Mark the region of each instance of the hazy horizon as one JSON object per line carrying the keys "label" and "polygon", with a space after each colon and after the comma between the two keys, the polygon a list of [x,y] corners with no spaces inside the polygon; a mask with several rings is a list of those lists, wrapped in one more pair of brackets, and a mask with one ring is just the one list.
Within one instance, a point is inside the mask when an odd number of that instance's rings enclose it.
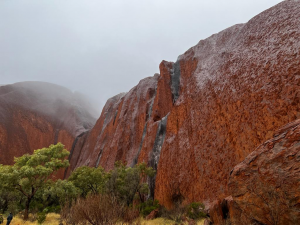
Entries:
{"label": "hazy horizon", "polygon": [[0,86],[25,81],[39,81],[53,83],[81,93],[88,97],[100,112],[107,99],[122,92],[127,92],[142,79],[159,72],[158,66],[162,60],[176,61],[177,57],[199,42],[199,41],[238,23],[245,23],[256,15],[280,2],[276,0],[256,0],[249,2],[233,0],[222,2],[216,0],[206,1],[202,0],[198,1],[161,1],[157,0],[145,1],[129,0],[125,2],[120,0],[112,1],[100,1],[92,0],[88,1],[70,0],[61,1],[57,0],[48,1],[30,0],[26,1],[16,0],[2,0],[0,4],[0,27],[1,31],[0,40]]}

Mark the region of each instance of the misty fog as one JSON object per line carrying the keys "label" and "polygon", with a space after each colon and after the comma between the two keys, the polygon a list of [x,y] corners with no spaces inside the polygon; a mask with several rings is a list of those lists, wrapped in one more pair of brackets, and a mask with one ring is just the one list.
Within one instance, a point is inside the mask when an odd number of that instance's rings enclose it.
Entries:
{"label": "misty fog", "polygon": [[176,58],[198,42],[198,41],[237,23],[244,23],[262,11],[280,2],[279,0],[254,0],[250,1],[230,0],[225,1],[215,0],[188,0],[184,1],[174,0],[147,0],[143,1],[131,0],[100,1],[96,0],[83,1],[75,0],[53,0],[49,1],[33,0],[0,0],[0,84],[9,84],[24,81],[41,81],[54,83],[84,94],[88,97],[99,113],[108,98],[122,92],[127,92],[142,79],[158,72],[159,63],[163,60],[176,61]]}

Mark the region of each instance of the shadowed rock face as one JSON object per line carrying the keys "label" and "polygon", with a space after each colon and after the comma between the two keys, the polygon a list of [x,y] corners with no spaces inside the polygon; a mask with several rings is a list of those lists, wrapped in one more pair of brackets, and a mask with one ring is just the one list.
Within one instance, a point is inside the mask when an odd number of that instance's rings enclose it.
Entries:
{"label": "shadowed rock face", "polygon": [[[2,86],[0,88],[0,164],[12,164],[14,158],[22,155],[26,153],[31,153],[36,149],[47,147],[61,141],[70,152],[75,138],[79,135],[92,127],[96,121],[92,115],[93,111],[88,104],[79,94],[74,94],[69,90],[59,86],[52,84],[40,82],[23,82],[10,85]],[[61,173],[59,176],[62,177]]]}
{"label": "shadowed rock face", "polygon": [[239,163],[261,143],[271,138],[279,127],[300,117],[299,111],[300,89],[300,2],[290,0],[283,2],[251,19],[248,23],[233,26],[200,42],[178,58],[176,63],[162,61],[160,65],[160,75],[144,79],[128,93],[116,96],[109,100],[94,128],[81,138],[85,138],[74,148],[74,156],[71,160],[72,168],[82,165],[102,166],[106,169],[111,169],[115,161],[120,160],[130,165],[143,161],[157,166],[155,185],[151,190],[160,203],[168,207],[172,206],[173,201],[179,198],[185,202],[204,201],[207,205],[213,201],[228,196],[228,180],[231,169]]}
{"label": "shadowed rock face", "polygon": [[156,92],[157,81],[159,76],[155,75],[154,77],[145,78],[135,87],[126,94],[120,94],[112,98],[108,101],[103,109],[102,113],[94,128],[85,136],[86,140],[83,146],[75,147],[74,155],[71,159],[71,164],[72,166],[87,165],[95,167],[100,165],[108,169],[112,169],[116,160],[126,162],[130,165],[136,163],[139,156],[147,130],[152,125],[147,123],[150,119],[152,112],[153,103]]}
{"label": "shadowed rock face", "polygon": [[274,137],[258,147],[257,149],[247,156],[245,160],[236,166],[231,173],[229,181],[229,189],[235,203],[230,210],[232,213],[232,222],[237,221],[233,224],[241,224],[241,220],[245,224],[251,224],[255,222],[262,224],[292,224],[298,224],[300,220],[300,195],[299,191],[300,181],[300,119],[289,124],[278,131]]}

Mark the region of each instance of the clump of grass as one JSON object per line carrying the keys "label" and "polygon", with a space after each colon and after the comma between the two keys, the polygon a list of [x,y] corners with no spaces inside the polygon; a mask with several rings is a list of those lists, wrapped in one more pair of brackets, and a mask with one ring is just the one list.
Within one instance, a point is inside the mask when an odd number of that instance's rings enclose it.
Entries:
{"label": "clump of grass", "polygon": [[[173,220],[169,220],[164,218],[157,218],[153,220],[141,220],[141,224],[144,225],[174,225],[174,221]],[[204,219],[197,221],[197,225],[203,225],[204,223]],[[188,223],[186,222],[181,224],[188,225]]]}
{"label": "clump of grass", "polygon": [[[140,220],[139,224],[144,225],[174,225],[174,221],[163,218],[157,218],[153,220],[148,220],[142,219]],[[44,221],[43,225],[59,225],[60,221],[60,215],[55,213],[48,213],[45,222]],[[19,216],[15,216],[11,224],[12,225],[38,225],[37,221],[25,221],[21,218]],[[197,225],[203,225],[204,221],[204,218],[203,220],[197,221]],[[189,223],[184,223],[182,224],[186,225]],[[32,219],[32,216],[30,216],[30,219]],[[6,223],[6,219],[4,223],[5,225]]]}
{"label": "clump of grass", "polygon": [[[31,221],[32,217],[33,216],[30,216],[28,221],[25,221],[18,215],[14,217],[11,223],[11,225],[38,225],[38,222],[36,221]],[[52,213],[48,213],[45,222],[44,221],[43,225],[59,225],[60,221],[60,215],[58,214]],[[5,218],[4,224],[6,224],[6,220]]]}

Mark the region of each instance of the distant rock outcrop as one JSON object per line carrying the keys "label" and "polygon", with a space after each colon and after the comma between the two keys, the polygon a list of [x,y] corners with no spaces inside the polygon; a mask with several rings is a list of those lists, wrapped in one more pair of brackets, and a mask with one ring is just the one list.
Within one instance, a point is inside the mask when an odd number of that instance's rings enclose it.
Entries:
{"label": "distant rock outcrop", "polygon": [[292,0],[282,2],[263,12],[246,23],[233,26],[200,42],[178,58],[176,63],[162,61],[159,74],[143,80],[127,94],[122,94],[108,100],[98,121],[93,129],[82,136],[76,144],[71,160],[72,168],[82,165],[101,166],[111,170],[115,161],[120,160],[130,165],[143,161],[157,169],[156,177],[150,181],[151,193],[162,204],[169,207],[180,198],[183,202],[202,201],[208,205],[216,200],[220,200],[228,196],[228,182],[230,171],[260,144],[272,137],[276,129],[300,117],[300,2]]}
{"label": "distant rock outcrop", "polygon": [[[10,85],[0,86],[0,164],[12,164],[14,158],[22,155],[26,153],[31,153],[36,149],[48,146],[61,141],[70,152],[73,144],[76,137],[86,131],[92,128],[96,120],[94,110],[79,94],[73,93],[67,89],[53,84],[41,82],[23,82]],[[61,173],[59,176],[62,177]]]}
{"label": "distant rock outcrop", "polygon": [[247,156],[245,160],[236,166],[231,173],[229,181],[229,189],[235,203],[230,208],[232,224],[274,224],[291,225],[298,224],[300,220],[300,194],[299,190],[300,184],[300,119],[280,129],[273,138],[260,145],[257,149]]}

